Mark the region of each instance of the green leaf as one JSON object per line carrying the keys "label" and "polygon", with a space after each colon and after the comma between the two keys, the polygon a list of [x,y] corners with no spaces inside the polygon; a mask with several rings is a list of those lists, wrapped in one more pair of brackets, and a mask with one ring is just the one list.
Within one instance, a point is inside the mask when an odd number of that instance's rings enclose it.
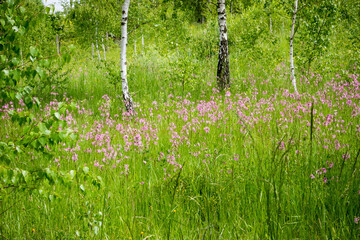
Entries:
{"label": "green leaf", "polygon": [[3,71],[5,76],[9,76],[10,72],[9,70],[5,69]]}
{"label": "green leaf", "polygon": [[30,49],[30,54],[34,57],[36,57],[38,55],[38,51],[35,47],[31,46]]}
{"label": "green leaf", "polygon": [[24,170],[23,169],[22,174],[26,183],[28,183],[30,179],[30,175],[31,176],[29,172]]}
{"label": "green leaf", "polygon": [[47,135],[50,135],[51,131],[48,130],[46,126],[42,121],[38,126],[41,134],[49,136]]}
{"label": "green leaf", "polygon": [[47,75],[46,74],[46,73],[42,68],[38,67],[37,66],[36,71],[40,77],[41,79],[45,79]]}
{"label": "green leaf", "polygon": [[11,60],[14,65],[18,65],[20,62],[21,61],[17,58],[15,57]]}
{"label": "green leaf", "polygon": [[48,15],[51,9],[50,7],[45,7],[45,11]]}
{"label": "green leaf", "polygon": [[56,118],[56,119],[60,120],[60,116],[61,117],[59,113],[57,112],[55,112],[54,115]]}
{"label": "green leaf", "polygon": [[82,185],[80,185],[80,189],[84,194],[85,192],[85,187]]}
{"label": "green leaf", "polygon": [[5,63],[7,59],[5,55],[1,55],[0,58],[1,62],[4,63]]}
{"label": "green leaf", "polygon": [[3,27],[5,27],[5,20],[4,19],[0,19],[0,22]]}
{"label": "green leaf", "polygon": [[22,6],[20,8],[21,13],[25,13],[26,9]]}
{"label": "green leaf", "polygon": [[18,184],[20,180],[19,173],[18,171],[13,171],[13,176],[11,180],[11,182],[15,185],[17,185]]}
{"label": "green leaf", "polygon": [[8,165],[11,163],[11,159],[9,155],[7,154],[2,154],[4,155],[0,155],[0,162],[4,162],[7,166]]}
{"label": "green leaf", "polygon": [[47,141],[48,140],[44,137],[42,137],[38,139],[38,141],[41,145],[42,146],[44,147],[46,145]]}

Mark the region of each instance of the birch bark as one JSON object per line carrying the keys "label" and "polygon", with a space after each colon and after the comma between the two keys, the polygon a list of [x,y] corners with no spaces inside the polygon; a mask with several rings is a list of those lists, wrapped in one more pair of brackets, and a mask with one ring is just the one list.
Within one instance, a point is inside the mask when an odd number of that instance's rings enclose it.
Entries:
{"label": "birch bark", "polygon": [[296,13],[297,15],[298,0],[295,0],[294,6],[294,10],[292,18],[292,23],[290,41],[290,68],[291,72],[290,79],[294,88],[295,92],[298,93],[296,84],[295,71],[293,55],[293,41],[295,33]]}
{"label": "birch bark", "polygon": [[218,86],[220,90],[223,90],[230,87],[230,83],[229,62],[228,44],[227,31],[226,19],[225,4],[225,0],[218,0],[218,14],[219,30],[220,34],[219,53],[219,57],[217,71],[217,80]]}
{"label": "birch bark", "polygon": [[102,44],[104,59],[105,62],[106,60],[106,50],[103,38],[102,39]]}
{"label": "birch bark", "polygon": [[134,113],[133,104],[133,102],[129,92],[128,84],[127,79],[127,64],[126,60],[127,42],[127,28],[128,12],[129,8],[130,0],[125,0],[125,1],[122,7],[121,31],[121,75],[122,89],[123,97],[125,104],[126,111],[131,113],[132,114]]}

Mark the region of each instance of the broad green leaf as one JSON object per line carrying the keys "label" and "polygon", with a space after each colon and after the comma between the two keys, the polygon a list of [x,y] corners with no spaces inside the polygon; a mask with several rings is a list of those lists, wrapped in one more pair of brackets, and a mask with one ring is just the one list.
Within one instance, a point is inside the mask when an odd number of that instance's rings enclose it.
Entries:
{"label": "broad green leaf", "polygon": [[5,55],[1,55],[0,58],[1,62],[4,63],[5,63],[7,59]]}
{"label": "broad green leaf", "polygon": [[57,112],[55,112],[54,115],[59,121],[61,117],[61,115]]}
{"label": "broad green leaf", "polygon": [[26,183],[28,183],[30,179],[30,175],[31,176],[29,172],[25,170],[24,171],[23,169],[22,174]]}
{"label": "broad green leaf", "polygon": [[38,51],[35,47],[31,46],[30,49],[30,54],[34,57],[36,57],[38,55]]}
{"label": "broad green leaf", "polygon": [[47,141],[47,139],[43,137],[39,138],[38,140],[42,147],[43,146],[44,147],[46,145]]}

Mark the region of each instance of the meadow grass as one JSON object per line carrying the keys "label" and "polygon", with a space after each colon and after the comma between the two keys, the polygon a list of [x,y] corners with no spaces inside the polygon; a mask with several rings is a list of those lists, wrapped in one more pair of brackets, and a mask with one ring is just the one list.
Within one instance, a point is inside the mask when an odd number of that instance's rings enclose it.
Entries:
{"label": "meadow grass", "polygon": [[[358,239],[360,232],[358,222],[360,214],[359,145],[360,115],[358,75],[323,77],[321,73],[299,78],[300,95],[293,94],[286,65],[280,62],[276,68],[252,61],[246,63],[236,51],[231,55],[232,88],[222,93],[217,92],[215,75],[216,57],[189,60],[175,50],[170,58],[149,47],[144,55],[129,52],[129,84],[136,106],[137,115],[132,116],[123,111],[120,89],[109,83],[106,69],[87,55],[73,58],[71,78],[66,93],[55,89],[53,95],[43,97],[41,116],[57,106],[58,101],[75,102],[78,106],[77,111],[69,112],[64,118],[77,133],[78,139],[71,145],[61,144],[49,149],[55,156],[49,159],[31,152],[12,163],[13,167],[51,167],[60,171],[75,170],[80,171],[85,166],[103,179],[104,185],[98,190],[89,182],[78,179],[73,186],[44,186],[40,189],[52,192],[58,197],[52,200],[37,192],[30,194],[14,190],[1,195],[1,236],[7,239],[239,239]],[[2,118],[0,140],[15,136],[17,131],[6,116]],[[107,55],[108,60],[118,64],[119,49],[113,48]],[[192,64],[190,71],[183,71],[180,64]],[[16,105],[5,110],[20,107]]]}

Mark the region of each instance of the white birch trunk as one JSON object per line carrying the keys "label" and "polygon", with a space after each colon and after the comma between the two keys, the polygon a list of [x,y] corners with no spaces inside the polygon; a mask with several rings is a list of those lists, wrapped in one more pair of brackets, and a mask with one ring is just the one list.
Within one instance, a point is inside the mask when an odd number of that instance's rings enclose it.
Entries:
{"label": "white birch trunk", "polygon": [[105,62],[106,60],[106,50],[105,45],[102,37],[102,44],[104,59]]}
{"label": "white birch trunk", "polygon": [[293,41],[295,33],[296,13],[297,15],[298,0],[295,0],[294,10],[292,19],[292,23],[290,41],[290,67],[291,73],[290,78],[293,86],[296,93],[298,93],[296,84],[295,71],[293,55]]}
{"label": "white birch trunk", "polygon": [[128,12],[129,8],[130,0],[125,0],[125,1],[122,7],[121,31],[121,75],[122,89],[123,97],[125,104],[126,111],[131,113],[132,114],[134,113],[133,104],[133,102],[129,92],[128,84],[127,79],[127,64],[126,60],[127,42],[127,30]]}
{"label": "white birch trunk", "polygon": [[56,35],[56,40],[57,50],[57,54],[60,55],[60,39],[59,35]]}
{"label": "white birch trunk", "polygon": [[217,80],[218,86],[220,90],[223,90],[230,87],[229,61],[228,45],[227,30],[226,19],[225,4],[225,0],[218,0],[218,12],[219,30],[220,34],[219,53],[219,58],[217,72]]}
{"label": "white birch trunk", "polygon": [[91,44],[92,48],[92,56],[91,54],[93,60],[94,58],[94,43]]}
{"label": "white birch trunk", "polygon": [[96,36],[96,49],[99,61],[101,61],[100,50],[99,52],[98,41],[98,36],[97,32],[98,28],[96,26],[95,38]]}

